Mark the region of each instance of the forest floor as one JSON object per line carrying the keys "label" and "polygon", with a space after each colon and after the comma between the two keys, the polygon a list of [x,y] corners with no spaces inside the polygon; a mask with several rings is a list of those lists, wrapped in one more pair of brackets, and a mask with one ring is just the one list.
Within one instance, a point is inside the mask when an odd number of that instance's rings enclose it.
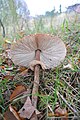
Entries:
{"label": "forest floor", "polygon": [[[66,46],[67,52],[66,58],[65,59],[62,64],[55,68],[49,70],[45,70],[45,71],[40,70],[40,77],[39,90],[37,94],[36,92],[36,96],[38,96],[38,103],[37,107],[38,111],[36,114],[40,113],[39,114],[39,120],[48,120],[53,118],[53,117],[58,119],[64,117],[65,120],[66,120],[69,118],[75,119],[76,115],[78,120],[79,120],[80,112],[80,22],[70,23],[65,22],[58,31],[55,31],[55,33],[52,33],[53,30],[51,26],[51,32],[48,33],[50,34],[54,34],[59,36],[64,42]],[[18,115],[18,111],[21,109],[25,102],[27,96],[29,96],[31,98],[32,87],[33,87],[34,74],[30,69],[23,67],[14,65],[11,59],[7,57],[6,45],[4,42],[4,52],[1,48],[0,57],[0,104],[0,120],[4,117],[5,117],[5,120],[9,120],[10,119],[6,117],[8,116],[11,118],[12,116],[10,114],[8,109],[12,110],[16,117],[16,119],[14,120],[17,120]],[[25,119],[19,118],[19,120],[23,120]],[[9,45],[9,43],[6,44]],[[26,96],[25,94],[26,91]]]}

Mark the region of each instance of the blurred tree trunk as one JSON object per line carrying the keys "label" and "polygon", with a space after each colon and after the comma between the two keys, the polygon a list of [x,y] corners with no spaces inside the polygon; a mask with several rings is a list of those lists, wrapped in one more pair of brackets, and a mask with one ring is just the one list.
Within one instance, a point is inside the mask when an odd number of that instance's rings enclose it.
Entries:
{"label": "blurred tree trunk", "polygon": [[[0,18],[4,26],[5,26],[5,31],[6,29],[9,31],[6,31],[9,36],[12,32],[13,36],[18,30],[19,32],[19,29],[21,25],[20,23],[21,19],[24,21],[28,19],[29,18],[29,14],[30,14],[26,3],[25,0],[21,1],[23,0],[0,0]],[[24,24],[23,27],[24,29]]]}
{"label": "blurred tree trunk", "polygon": [[0,23],[3,29],[3,37],[5,37],[5,29],[3,24],[0,18]]}

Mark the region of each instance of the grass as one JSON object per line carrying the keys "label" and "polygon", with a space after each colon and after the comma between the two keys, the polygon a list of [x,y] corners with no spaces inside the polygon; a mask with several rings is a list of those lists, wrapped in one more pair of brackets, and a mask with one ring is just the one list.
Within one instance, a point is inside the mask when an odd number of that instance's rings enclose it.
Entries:
{"label": "grass", "polygon": [[[57,35],[63,40],[65,44],[67,49],[67,53],[66,57],[64,61],[61,65],[56,68],[44,72],[40,71],[40,78],[39,93],[35,94],[38,96],[38,110],[42,112],[42,120],[46,120],[47,118],[47,106],[45,105],[49,104],[50,105],[53,112],[57,102],[59,103],[60,107],[65,108],[68,110],[69,118],[70,116],[74,117],[75,115],[79,116],[80,114],[80,71],[80,23],[79,18],[80,20],[80,15],[72,13],[73,14],[62,14],[59,16],[51,18],[43,18],[43,17],[29,21],[24,27],[26,28],[24,32],[24,35],[32,34],[37,33],[47,33],[55,35]],[[12,90],[14,89],[16,84],[21,84],[21,83],[32,89],[33,81],[33,72],[29,72],[28,75],[28,76],[21,77],[17,72],[15,68],[12,72],[11,70],[11,74],[14,74],[15,76],[13,80],[3,79],[0,76],[0,111],[2,115],[10,103],[8,103],[7,105],[5,105],[6,101],[8,101]],[[16,32],[16,36],[12,35],[12,37],[10,37],[10,32],[8,37],[12,42],[12,40],[15,36],[17,40],[22,37],[24,36]],[[0,35],[1,44],[0,42],[1,52],[2,50],[2,44],[5,42],[1,39],[3,38]],[[72,68],[68,68],[64,69],[64,66],[68,65],[66,64],[71,64],[72,66]],[[16,104],[19,109],[21,107],[19,103],[19,101],[17,101],[13,103]],[[3,70],[0,70],[0,74],[3,74],[7,72]],[[6,93],[9,93],[9,96],[6,96]],[[3,64],[3,60],[1,62],[2,66]],[[26,25],[27,27],[27,28],[25,27]],[[73,18],[74,16],[74,20]],[[59,21],[60,19],[60,23]]]}

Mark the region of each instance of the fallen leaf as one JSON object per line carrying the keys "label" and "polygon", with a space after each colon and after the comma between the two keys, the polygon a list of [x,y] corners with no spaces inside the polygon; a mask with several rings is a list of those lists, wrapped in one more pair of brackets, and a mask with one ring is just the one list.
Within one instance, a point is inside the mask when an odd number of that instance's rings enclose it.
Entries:
{"label": "fallen leaf", "polygon": [[26,76],[26,75],[28,71],[28,69],[25,70],[20,73],[21,76]]}
{"label": "fallen leaf", "polygon": [[22,117],[21,119],[19,115],[14,108],[10,105],[9,108],[10,112],[14,115],[17,120],[23,120]]}
{"label": "fallen leaf", "polygon": [[0,66],[0,70],[5,69],[5,66]]}
{"label": "fallen leaf", "polygon": [[57,104],[54,111],[55,117],[64,117],[60,119],[63,120],[68,120],[68,113],[65,107],[63,110],[59,105],[60,104]]}
{"label": "fallen leaf", "polygon": [[61,109],[59,106],[54,112],[57,117],[63,116],[67,116],[68,114],[66,109],[64,108],[65,109]]}
{"label": "fallen leaf", "polygon": [[68,120],[68,113],[65,107],[64,109],[60,108],[59,103],[58,102],[55,107],[54,112],[53,112],[50,107],[51,112],[48,113],[48,117],[62,117],[61,120]]}
{"label": "fallen leaf", "polygon": [[10,101],[11,100],[15,98],[20,94],[21,94],[21,93],[26,91],[26,87],[22,85],[18,85],[20,86],[17,86],[15,90],[13,92],[10,97]]}
{"label": "fallen leaf", "polygon": [[48,117],[55,117],[55,114],[51,112],[49,112],[48,115]]}
{"label": "fallen leaf", "polygon": [[26,118],[30,119],[33,114],[35,111],[34,105],[33,107],[29,96],[28,98],[27,96],[27,99],[24,105],[19,111],[18,113],[20,114],[20,117],[25,118]]}
{"label": "fallen leaf", "polygon": [[34,112],[31,117],[30,120],[38,120],[36,113]]}
{"label": "fallen leaf", "polygon": [[78,58],[78,62],[80,63],[80,58]]}
{"label": "fallen leaf", "polygon": [[4,114],[4,120],[17,120],[13,114],[13,113],[9,111],[11,110],[7,110]]}
{"label": "fallen leaf", "polygon": [[4,78],[2,79],[13,80],[14,76],[6,75],[2,77]]}
{"label": "fallen leaf", "polygon": [[[21,118],[18,116],[18,113],[15,110],[13,110],[14,111],[14,114],[13,114],[13,112],[12,112],[9,109],[4,113],[4,120],[25,120],[24,118]],[[12,108],[13,109],[13,108]],[[15,115],[14,115],[15,114]],[[16,116],[16,117],[15,117]]]}
{"label": "fallen leaf", "polygon": [[18,70],[20,72],[22,72],[26,70],[26,67],[19,67]]}

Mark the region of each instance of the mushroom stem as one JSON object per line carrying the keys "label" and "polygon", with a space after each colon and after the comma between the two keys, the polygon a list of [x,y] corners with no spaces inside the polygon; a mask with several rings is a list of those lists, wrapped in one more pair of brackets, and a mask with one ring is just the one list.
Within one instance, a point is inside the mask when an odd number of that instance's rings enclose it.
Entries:
{"label": "mushroom stem", "polygon": [[[37,96],[34,94],[38,93],[39,81],[39,72],[40,66],[38,65],[36,65],[34,69],[34,83],[32,93],[32,104],[36,109],[37,105]],[[40,50],[36,50],[35,55],[36,60],[40,61]]]}

